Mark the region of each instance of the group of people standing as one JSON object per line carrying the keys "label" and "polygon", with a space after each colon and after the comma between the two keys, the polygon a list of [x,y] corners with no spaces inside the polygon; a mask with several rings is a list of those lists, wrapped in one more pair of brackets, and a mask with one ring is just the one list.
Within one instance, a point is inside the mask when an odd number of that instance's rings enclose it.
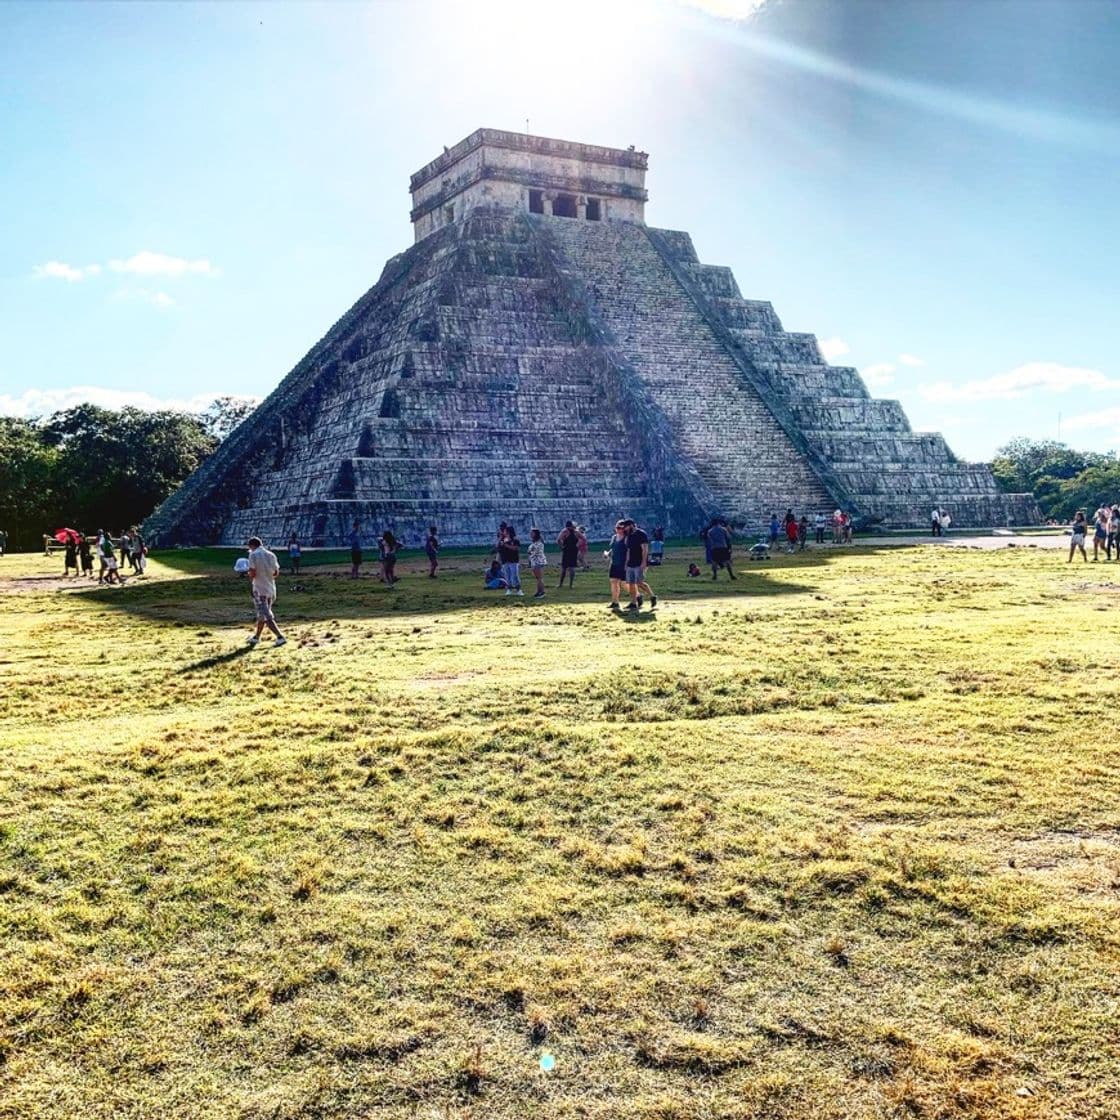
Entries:
{"label": "group of people standing", "polygon": [[[1093,520],[1093,560],[1098,562],[1100,553],[1104,550],[1106,560],[1112,559],[1113,548],[1116,552],[1116,559],[1120,562],[1120,506],[1116,505],[1111,506],[1103,505],[1096,510]],[[1085,512],[1081,510],[1076,513],[1071,529],[1071,540],[1067,562],[1072,562],[1075,551],[1080,551],[1084,561],[1088,561],[1085,545],[1088,528],[1088,524]]]}
{"label": "group of people standing", "polygon": [[[147,547],[138,527],[134,526],[129,530],[123,530],[115,543],[112,535],[103,529],[99,529],[92,545],[89,536],[73,529],[65,531],[64,548],[64,579],[72,574],[76,579],[79,575],[92,578],[94,573],[94,553],[98,561],[98,584],[122,584],[121,568],[127,566],[133,574],[144,575],[147,564]],[[119,561],[117,554],[118,547],[120,555]]]}

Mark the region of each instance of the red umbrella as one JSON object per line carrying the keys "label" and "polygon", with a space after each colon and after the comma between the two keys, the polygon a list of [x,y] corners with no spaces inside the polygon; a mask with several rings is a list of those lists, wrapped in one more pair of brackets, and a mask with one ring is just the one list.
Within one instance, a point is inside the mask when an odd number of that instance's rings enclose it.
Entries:
{"label": "red umbrella", "polygon": [[62,528],[54,532],[54,539],[61,543],[66,543],[71,540],[78,544],[80,535],[76,530],[69,528]]}

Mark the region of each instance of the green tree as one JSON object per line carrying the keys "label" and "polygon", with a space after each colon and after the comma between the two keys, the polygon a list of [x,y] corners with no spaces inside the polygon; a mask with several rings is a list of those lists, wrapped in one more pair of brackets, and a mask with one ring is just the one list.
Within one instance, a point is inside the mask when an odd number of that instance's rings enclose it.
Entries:
{"label": "green tree", "polygon": [[55,495],[59,516],[85,531],[103,527],[112,531],[141,521],[212,452],[218,441],[206,432],[197,416],[171,411],[147,412],[129,407],[116,413],[87,403],[53,415],[42,426],[43,440],[57,451]]}
{"label": "green tree", "polygon": [[0,530],[7,532],[9,549],[41,549],[41,535],[60,526],[53,524],[53,483],[57,452],[44,442],[41,431],[34,422],[10,417],[0,417]]}

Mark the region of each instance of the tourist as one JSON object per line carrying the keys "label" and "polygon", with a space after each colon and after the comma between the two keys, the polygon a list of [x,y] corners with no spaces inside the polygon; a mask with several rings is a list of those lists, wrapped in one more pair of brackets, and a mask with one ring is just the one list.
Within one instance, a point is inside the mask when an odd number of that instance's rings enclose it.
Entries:
{"label": "tourist", "polygon": [[702,575],[700,568],[695,562],[690,562],[686,575],[690,578],[698,578]]}
{"label": "tourist", "polygon": [[1085,538],[1087,530],[1087,524],[1084,511],[1077,511],[1071,530],[1071,543],[1067,563],[1072,562],[1075,550],[1080,550],[1084,561],[1089,562],[1085,548]]}
{"label": "tourist", "polygon": [[589,566],[587,560],[587,554],[589,546],[585,528],[581,526],[576,527],[578,546],[577,550],[579,567],[583,570],[589,570]]}
{"label": "tourist", "polygon": [[6,551],[6,547],[8,538],[6,531],[0,530],[0,557],[3,557]]}
{"label": "tourist", "polygon": [[119,538],[120,556],[122,565],[127,564],[131,569],[132,565],[132,540],[127,530],[122,530]]}
{"label": "tourist", "polygon": [[287,549],[292,576],[298,576],[300,569],[302,550],[300,541],[297,535],[293,533],[290,537],[288,542]]}
{"label": "tourist", "polygon": [[574,576],[576,569],[579,565],[579,545],[580,535],[573,521],[569,520],[556,539],[556,543],[561,547],[561,575],[557,587],[562,588],[567,576],[570,588],[574,588]]}
{"label": "tourist", "polygon": [[815,540],[817,544],[825,544],[825,533],[827,525],[827,516],[822,512],[818,511],[814,516],[813,520],[813,524],[815,532]]}
{"label": "tourist", "polygon": [[530,567],[536,581],[536,591],[534,597],[539,599],[545,597],[544,574],[544,569],[547,563],[542,535],[538,528],[531,528],[530,533],[530,543],[528,552]]}
{"label": "tourist", "polygon": [[507,588],[507,584],[503,574],[503,566],[499,559],[493,558],[489,567],[484,573],[484,588],[488,590],[501,590]]}
{"label": "tourist", "polygon": [[709,534],[711,527],[716,523],[714,518],[711,522],[701,530],[700,536],[704,544],[705,562],[705,567],[712,567],[713,563],[712,554],[712,545],[709,539]]}
{"label": "tourist", "polygon": [[276,578],[280,571],[280,565],[276,555],[265,547],[261,538],[253,536],[248,541],[248,574],[250,579],[256,615],[256,631],[248,640],[249,645],[257,645],[266,626],[275,636],[275,646],[286,644],[286,639],[279,629],[274,618],[273,609],[277,591]]}
{"label": "tourist", "polygon": [[842,543],[843,537],[843,512],[839,509],[835,509],[831,519],[833,535],[833,543],[838,544]]}
{"label": "tourist", "polygon": [[799,551],[803,551],[806,549],[809,527],[809,520],[807,515],[803,514],[798,523],[798,537]]}
{"label": "tourist", "polygon": [[1094,551],[1093,562],[1098,562],[1100,550],[1106,546],[1108,534],[1108,511],[1102,506],[1096,512],[1094,516],[1094,536],[1093,541]]}
{"label": "tourist", "polygon": [[101,572],[97,583],[118,584],[122,582],[118,568],[118,563],[114,550],[114,544],[110,535],[103,530],[99,530],[98,549],[101,565]]}
{"label": "tourist", "polygon": [[64,578],[69,577],[71,568],[75,577],[79,575],[78,561],[77,542],[74,534],[67,533],[65,540]]}
{"label": "tourist", "polygon": [[787,553],[791,554],[795,551],[798,540],[799,528],[798,521],[790,509],[787,513],[785,524],[785,532],[787,544]]}
{"label": "tourist", "polygon": [[604,551],[604,557],[609,559],[609,578],[611,599],[610,609],[616,611],[620,609],[620,595],[622,586],[626,579],[626,558],[627,550],[625,522],[620,520],[615,526],[614,535],[611,540],[608,549]]}
{"label": "tourist", "polygon": [[731,548],[732,536],[729,527],[724,519],[719,519],[712,522],[705,532],[705,539],[707,550],[710,556],[708,563],[711,568],[713,581],[717,580],[719,569],[726,568],[731,580],[737,580],[732,568],[731,555]]}
{"label": "tourist", "polygon": [[931,512],[931,536],[941,536],[941,520],[939,508],[935,507]]}
{"label": "tourist", "polygon": [[655,609],[657,605],[657,597],[645,579],[645,575],[648,559],[649,537],[636,523],[633,519],[626,519],[626,580],[632,601],[625,610],[637,612],[643,603],[642,591],[650,595],[650,609]]}
{"label": "tourist", "polygon": [[133,571],[138,574],[143,575],[146,569],[146,545],[138,526],[133,526],[130,531],[132,543],[131,564]]}
{"label": "tourist", "polygon": [[523,592],[520,579],[520,543],[514,526],[503,523],[503,530],[500,536],[498,548],[499,558],[503,565],[504,576],[506,583],[506,596],[515,595],[523,598]]}
{"label": "tourist", "polygon": [[90,548],[90,541],[84,533],[77,533],[77,553],[82,562],[82,575],[87,576],[93,579],[93,553]]}
{"label": "tourist", "polygon": [[852,541],[853,523],[851,514],[845,510],[841,515],[841,540],[843,544],[850,545]]}
{"label": "tourist", "polygon": [[429,578],[435,579],[438,566],[438,556],[440,548],[436,525],[430,525],[428,529],[428,535],[425,544],[425,552],[430,565]]}
{"label": "tourist", "polygon": [[381,566],[381,578],[390,588],[394,587],[397,580],[395,576],[395,565],[397,552],[401,544],[390,530],[385,530],[378,540],[379,555]]}
{"label": "tourist", "polygon": [[1120,506],[1114,505],[1110,509],[1108,546],[1106,556],[1111,560],[1111,551],[1115,546],[1116,554],[1116,559],[1120,562]]}
{"label": "tourist", "polygon": [[660,566],[663,560],[664,552],[665,532],[663,527],[657,526],[652,532],[649,553],[649,566]]}
{"label": "tourist", "polygon": [[359,521],[355,519],[352,525],[352,529],[349,535],[349,542],[351,554],[351,568],[350,579],[359,579],[359,570],[363,559],[362,550],[362,538]]}
{"label": "tourist", "polygon": [[939,514],[940,530],[942,535],[948,533],[952,520],[948,510],[941,509]]}
{"label": "tourist", "polygon": [[779,539],[780,529],[780,523],[776,511],[771,513],[769,523],[769,546],[772,551],[775,548]]}

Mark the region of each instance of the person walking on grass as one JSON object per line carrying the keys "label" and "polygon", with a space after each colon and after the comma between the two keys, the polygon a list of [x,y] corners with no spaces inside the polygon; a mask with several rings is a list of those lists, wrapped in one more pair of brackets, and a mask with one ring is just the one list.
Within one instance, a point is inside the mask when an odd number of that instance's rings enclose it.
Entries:
{"label": "person walking on grass", "polygon": [[65,545],[64,578],[69,577],[72,567],[75,578],[79,575],[77,541],[74,535],[68,534],[66,538]]}
{"label": "person walking on grass", "polygon": [[299,575],[302,551],[300,541],[297,535],[293,533],[290,537],[288,543],[287,548],[291,572],[294,577]]}
{"label": "person walking on grass", "polygon": [[635,612],[639,611],[643,601],[642,591],[650,596],[650,609],[655,609],[657,605],[657,597],[644,577],[648,562],[649,536],[632,519],[626,519],[626,580],[632,601],[625,610]]}
{"label": "person walking on grass", "polygon": [[121,584],[122,582],[119,572],[117,559],[114,550],[114,546],[111,536],[101,529],[98,540],[98,551],[102,566],[102,570],[98,580],[99,584],[103,582],[107,584]]}
{"label": "person walking on grass", "polygon": [[[77,551],[78,557],[82,562],[82,575],[87,576],[93,579],[93,553],[90,549],[90,541],[84,533],[77,533]],[[1120,549],[1117,549],[1117,556],[1120,557]]]}
{"label": "person walking on grass", "polygon": [[576,569],[579,565],[579,555],[580,535],[573,521],[569,520],[556,539],[556,543],[561,547],[561,574],[558,586],[562,588],[566,577],[570,588],[574,588],[574,577]]}
{"label": "person walking on grass", "polygon": [[523,598],[523,594],[520,578],[520,543],[513,525],[503,524],[499,537],[498,547],[499,559],[503,565],[504,575],[507,584],[506,591],[507,596],[516,595]]}
{"label": "person walking on grass", "polygon": [[385,530],[378,541],[381,566],[381,573],[383,581],[391,588],[395,586],[397,579],[395,575],[395,564],[398,551],[401,545],[390,530]]}
{"label": "person walking on grass", "polygon": [[429,525],[428,534],[425,545],[425,552],[430,565],[429,578],[435,580],[438,566],[438,556],[440,548],[436,525]]}
{"label": "person walking on grass", "polygon": [[578,563],[580,568],[585,571],[590,569],[587,559],[589,544],[585,527],[581,525],[576,527],[578,546]]}
{"label": "person walking on grass", "polygon": [[529,559],[530,567],[536,581],[536,591],[534,597],[538,599],[545,597],[544,570],[547,563],[543,538],[539,528],[532,528],[530,532]]}
{"label": "person walking on grass", "polygon": [[1094,537],[1093,541],[1094,551],[1093,562],[1098,562],[1101,549],[1106,548],[1108,533],[1108,511],[1102,506],[1096,512],[1094,518]]}
{"label": "person walking on grass", "polygon": [[787,515],[785,523],[785,531],[787,542],[787,553],[792,554],[795,550],[798,542],[799,528],[798,522],[791,511],[787,511]]}
{"label": "person walking on grass", "polygon": [[350,579],[359,579],[359,570],[363,559],[362,548],[362,537],[359,520],[354,519],[349,537],[349,542],[351,554],[351,568]]}
{"label": "person walking on grass", "polygon": [[610,609],[617,612],[620,608],[620,595],[622,586],[626,580],[626,566],[627,546],[625,521],[620,521],[615,524],[614,535],[610,542],[608,549],[604,551],[604,557],[609,559],[609,577],[611,597]]}
{"label": "person walking on grass", "polygon": [[280,565],[276,555],[265,547],[261,538],[253,536],[248,541],[248,575],[250,579],[256,615],[256,631],[248,640],[248,644],[254,646],[259,643],[263,631],[266,626],[275,636],[275,646],[282,646],[287,640],[277,626],[272,609],[276,598],[276,578],[280,571]]}
{"label": "person walking on grass", "polygon": [[771,513],[769,523],[769,545],[770,551],[773,551],[779,541],[780,523],[776,511]]}
{"label": "person walking on grass", "polygon": [[731,580],[737,580],[732,568],[731,557],[731,532],[725,520],[721,518],[713,521],[705,531],[704,535],[706,548],[712,573],[712,581],[717,580],[719,569],[726,568]]}
{"label": "person walking on grass", "polygon": [[1111,559],[1112,548],[1116,549],[1116,559],[1120,562],[1120,506],[1114,505],[1110,508],[1109,519],[1109,526],[1108,543],[1106,553],[1106,558]]}
{"label": "person walking on grass", "polygon": [[1080,550],[1084,562],[1089,562],[1085,548],[1085,540],[1087,529],[1087,524],[1084,511],[1078,511],[1071,528],[1071,542],[1067,563],[1072,562],[1075,550]]}

